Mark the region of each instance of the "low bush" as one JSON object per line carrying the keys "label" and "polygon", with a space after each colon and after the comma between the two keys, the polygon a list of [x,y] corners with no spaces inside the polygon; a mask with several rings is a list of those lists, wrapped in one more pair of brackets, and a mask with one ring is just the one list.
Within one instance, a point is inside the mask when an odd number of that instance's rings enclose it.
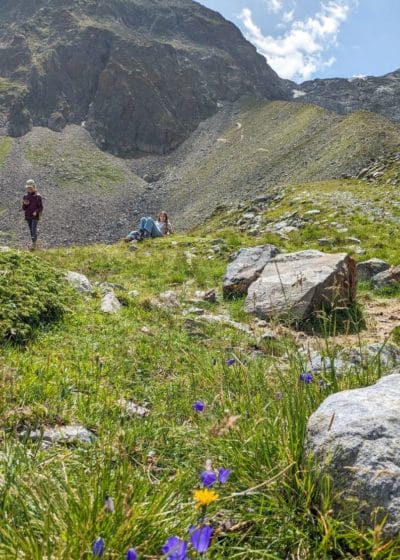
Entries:
{"label": "low bush", "polygon": [[36,327],[58,320],[64,312],[67,299],[68,289],[63,278],[62,273],[55,270],[35,256],[15,251],[7,251],[0,254],[0,342],[11,340],[17,342],[23,342],[31,337]]}

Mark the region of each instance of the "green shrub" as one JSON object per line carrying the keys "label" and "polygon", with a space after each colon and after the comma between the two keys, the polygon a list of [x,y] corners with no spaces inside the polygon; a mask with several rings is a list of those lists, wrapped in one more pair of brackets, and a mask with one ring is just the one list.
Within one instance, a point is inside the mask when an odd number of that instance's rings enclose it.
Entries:
{"label": "green shrub", "polygon": [[55,321],[61,317],[65,310],[68,290],[61,273],[56,271],[36,257],[32,255],[19,252],[7,251],[0,254],[0,342],[7,340],[22,342],[31,337],[36,327]]}

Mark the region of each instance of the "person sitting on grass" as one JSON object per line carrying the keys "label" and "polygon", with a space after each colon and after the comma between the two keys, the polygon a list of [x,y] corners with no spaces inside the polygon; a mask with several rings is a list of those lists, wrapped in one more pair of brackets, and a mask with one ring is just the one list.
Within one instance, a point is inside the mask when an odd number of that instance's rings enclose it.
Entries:
{"label": "person sitting on grass", "polygon": [[141,217],[139,225],[139,230],[131,231],[125,239],[127,242],[131,241],[136,240],[140,241],[146,238],[151,238],[160,237],[172,234],[172,227],[170,222],[166,211],[161,211],[158,216],[157,221],[150,217]]}

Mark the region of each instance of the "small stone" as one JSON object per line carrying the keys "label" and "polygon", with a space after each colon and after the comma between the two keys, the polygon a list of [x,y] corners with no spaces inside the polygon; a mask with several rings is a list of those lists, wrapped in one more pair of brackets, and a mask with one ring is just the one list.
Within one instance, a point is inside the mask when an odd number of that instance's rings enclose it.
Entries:
{"label": "small stone", "polygon": [[180,306],[180,302],[176,292],[175,292],[171,290],[159,294],[159,299],[163,305],[163,306],[168,307],[178,307]]}
{"label": "small stone", "polygon": [[269,341],[278,340],[278,336],[272,331],[270,330],[266,330],[262,333],[261,338],[263,340],[267,340]]}
{"label": "small stone", "polygon": [[205,310],[201,308],[197,307],[189,307],[189,308],[183,311],[183,315],[185,316],[190,314],[199,315],[203,315],[205,312]]}
{"label": "small stone", "polygon": [[116,313],[120,310],[122,306],[120,302],[116,296],[115,295],[113,291],[109,291],[111,292],[106,293],[101,302],[101,311],[105,313],[111,314],[115,314]]}
{"label": "small stone", "polygon": [[137,416],[142,417],[149,415],[150,411],[147,407],[147,403],[142,404],[144,405],[139,405],[133,401],[124,399],[121,399],[118,403],[123,410],[127,417]]}
{"label": "small stone", "polygon": [[93,288],[88,278],[83,274],[71,271],[68,271],[65,275],[67,282],[76,290],[81,293],[89,293],[93,291]]}
{"label": "small stone", "polygon": [[251,220],[255,218],[255,214],[252,212],[248,212],[242,215],[243,219],[247,221],[247,220]]}
{"label": "small stone", "polygon": [[45,430],[35,430],[28,432],[23,432],[19,435],[23,438],[26,437],[34,441],[42,440],[42,447],[46,449],[56,444],[72,445],[80,443],[87,444],[92,444],[97,438],[91,431],[80,425],[69,425],[63,426],[43,429]]}

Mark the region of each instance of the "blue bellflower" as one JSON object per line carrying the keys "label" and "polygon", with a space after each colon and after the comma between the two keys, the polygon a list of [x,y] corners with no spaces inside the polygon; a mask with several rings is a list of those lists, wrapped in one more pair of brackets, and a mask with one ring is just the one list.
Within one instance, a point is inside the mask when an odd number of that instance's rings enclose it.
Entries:
{"label": "blue bellflower", "polygon": [[213,533],[213,528],[207,525],[205,525],[197,529],[192,530],[190,535],[191,543],[193,547],[197,553],[201,554],[205,553],[208,549],[210,545]]}
{"label": "blue bellflower", "polygon": [[226,469],[221,467],[218,471],[218,480],[221,484],[226,483],[230,476],[232,472],[231,469]]}
{"label": "blue bellflower", "polygon": [[312,382],[313,378],[312,374],[305,372],[303,373],[301,373],[299,377],[299,380],[306,384],[310,384]]}
{"label": "blue bellflower", "polygon": [[94,543],[92,547],[92,552],[94,557],[100,558],[103,556],[105,548],[105,543],[104,541],[100,536]]}
{"label": "blue bellflower", "polygon": [[188,560],[187,551],[187,541],[182,540],[177,537],[173,536],[170,537],[162,548],[162,552],[167,558],[167,560]]}
{"label": "blue bellflower", "polygon": [[193,405],[193,410],[194,410],[198,412],[202,412],[204,410],[205,406],[203,402],[199,400],[196,400]]}
{"label": "blue bellflower", "polygon": [[213,487],[213,485],[217,482],[217,478],[216,474],[212,471],[207,470],[202,472],[200,476],[201,482],[202,483],[204,487],[209,488]]}
{"label": "blue bellflower", "polygon": [[137,560],[138,558],[138,556],[135,550],[136,549],[131,548],[127,551],[126,556],[126,560]]}

